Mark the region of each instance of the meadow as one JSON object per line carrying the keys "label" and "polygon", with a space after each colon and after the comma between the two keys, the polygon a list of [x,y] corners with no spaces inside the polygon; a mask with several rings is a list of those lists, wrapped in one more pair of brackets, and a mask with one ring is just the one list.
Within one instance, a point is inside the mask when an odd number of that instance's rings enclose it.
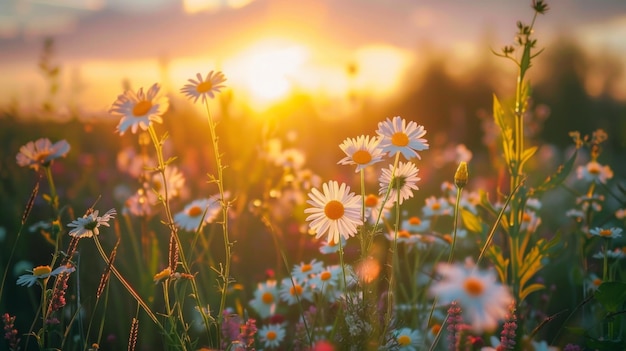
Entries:
{"label": "meadow", "polygon": [[[39,119],[22,119],[9,107],[0,118],[3,148],[0,175],[0,274],[0,312],[5,332],[1,350],[530,350],[626,350],[626,290],[623,229],[626,219],[624,122],[584,115],[594,109],[579,109],[582,99],[561,101],[553,107],[538,102],[531,78],[535,64],[546,52],[534,23],[551,14],[545,1],[535,0],[529,4],[529,18],[518,21],[514,41],[489,54],[511,67],[502,88],[475,83],[459,87],[473,93],[493,88],[478,99],[467,93],[465,102],[480,111],[468,121],[450,120],[427,123],[407,103],[388,115],[365,107],[346,121],[323,118],[324,110],[314,110],[305,96],[291,96],[289,118],[252,118],[233,106],[228,76],[216,69],[207,67],[170,95],[164,93],[161,84],[126,89],[112,97],[107,120],[72,118],[62,122]],[[445,87],[446,81],[433,70],[423,90]],[[550,110],[571,116],[569,123],[552,118]],[[569,77],[553,69],[547,82]],[[43,65],[52,87],[57,73]],[[466,143],[453,142],[453,135],[471,135]],[[287,102],[267,114],[285,114]],[[54,113],[54,106],[43,103],[42,114]],[[425,105],[438,103],[426,94]],[[622,103],[609,106],[626,111]]]}

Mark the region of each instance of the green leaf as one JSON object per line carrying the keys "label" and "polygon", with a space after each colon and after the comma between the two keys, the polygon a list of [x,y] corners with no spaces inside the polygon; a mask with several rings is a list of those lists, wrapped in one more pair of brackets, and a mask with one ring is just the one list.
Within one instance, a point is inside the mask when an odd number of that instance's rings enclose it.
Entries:
{"label": "green leaf", "polygon": [[552,189],[559,185],[565,180],[572,170],[577,156],[577,151],[575,151],[570,158],[564,164],[560,166],[555,173],[550,176],[548,176],[545,181],[534,189],[534,196],[537,196],[539,194]]}
{"label": "green leaf", "polygon": [[520,293],[520,300],[522,301],[531,293],[545,288],[545,284],[534,283],[536,284],[531,284],[523,288]]}
{"label": "green leaf", "polygon": [[478,233],[482,232],[483,227],[480,218],[468,210],[464,209],[460,209],[460,212],[464,227],[468,230],[472,232],[476,232]]}
{"label": "green leaf", "polygon": [[488,254],[491,258],[502,282],[507,282],[507,276],[509,261],[509,259],[505,259],[502,254],[500,247],[493,245],[486,250]]}
{"label": "green leaf", "polygon": [[603,306],[608,312],[615,312],[619,310],[626,300],[626,283],[622,282],[603,282],[598,288],[594,296]]}

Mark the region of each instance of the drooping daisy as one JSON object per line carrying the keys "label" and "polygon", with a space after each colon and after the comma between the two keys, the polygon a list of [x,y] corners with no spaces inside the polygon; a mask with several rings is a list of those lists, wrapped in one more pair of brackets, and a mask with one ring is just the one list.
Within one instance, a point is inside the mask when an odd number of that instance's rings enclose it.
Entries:
{"label": "drooping daisy", "polygon": [[310,227],[315,233],[317,239],[328,233],[328,241],[339,242],[340,236],[346,239],[355,235],[357,231],[357,226],[362,225],[361,214],[361,196],[350,192],[350,187],[343,183],[340,185],[335,181],[331,181],[323,184],[323,193],[314,187],[308,195],[310,199],[306,202],[313,206],[303,211],[310,214],[305,221],[311,221]]}
{"label": "drooping daisy", "polygon": [[180,91],[187,97],[192,100],[195,104],[200,97],[202,104],[206,102],[207,98],[213,98],[215,97],[214,93],[218,92],[226,86],[220,84],[226,81],[226,79],[223,73],[218,71],[210,71],[204,79],[200,73],[196,73],[197,80],[191,79],[187,80],[192,84],[186,84]]}
{"label": "drooping daisy", "polygon": [[31,274],[20,275],[17,280],[16,284],[18,285],[30,287],[39,281],[48,278],[52,276],[56,276],[60,274],[65,272],[70,273],[75,271],[75,267],[66,265],[60,266],[53,270],[51,270],[51,267],[47,265],[43,266],[39,266],[32,269]]}
{"label": "drooping daisy", "polygon": [[356,165],[355,173],[366,167],[381,161],[384,155],[383,150],[379,148],[380,138],[367,136],[361,135],[355,139],[353,138],[348,138],[342,142],[339,146],[346,155],[347,156],[338,161],[338,164],[345,165]]}
{"label": "drooping daisy", "polygon": [[413,351],[417,351],[422,339],[420,335],[419,331],[408,328],[401,328],[395,332],[395,339],[399,346],[398,350]]}
{"label": "drooping daisy", "polygon": [[614,227],[605,229],[604,228],[596,227],[597,228],[590,229],[590,233],[595,236],[598,236],[606,239],[613,238],[619,238],[623,235],[621,235],[622,230],[623,229]]}
{"label": "drooping daisy", "polygon": [[278,292],[277,283],[275,280],[268,280],[264,283],[258,283],[258,286],[254,293],[254,298],[249,303],[250,307],[256,311],[261,318],[266,318],[271,316],[275,313],[276,305],[279,300],[279,296]]}
{"label": "drooping daisy", "polygon": [[299,264],[294,266],[291,273],[294,278],[300,281],[305,281],[309,279],[313,276],[323,271],[324,267],[323,262],[313,259],[308,263],[302,262]]}
{"label": "drooping daisy", "polygon": [[66,156],[70,149],[70,146],[66,140],[61,140],[53,144],[48,138],[41,138],[35,141],[31,141],[20,147],[20,150],[16,157],[17,164],[22,167],[26,167],[27,166],[37,171],[40,166],[47,167],[55,159]]}
{"label": "drooping daisy", "polygon": [[130,128],[132,133],[136,133],[138,129],[147,130],[151,122],[162,123],[162,116],[169,107],[169,102],[167,98],[163,96],[159,97],[158,94],[161,87],[155,82],[145,94],[142,86],[136,93],[130,90],[127,91],[123,94],[119,95],[109,111],[113,116],[122,117],[117,127],[117,131],[122,135]]}
{"label": "drooping daisy", "polygon": [[175,214],[174,219],[175,223],[182,229],[189,231],[196,231],[201,224],[203,214],[205,214],[202,225],[209,223],[215,220],[219,213],[221,208],[220,204],[215,196],[210,198],[194,200],[184,207],[183,211]]}
{"label": "drooping daisy", "polygon": [[261,342],[262,342],[265,348],[277,348],[285,337],[285,329],[283,325],[274,323],[264,326],[259,329],[257,333]]}
{"label": "drooping daisy", "polygon": [[287,302],[288,305],[293,305],[304,300],[308,301],[313,302],[313,295],[311,290],[305,282],[294,277],[293,282],[291,277],[285,277],[281,282],[279,293],[280,296],[283,301]]}
{"label": "drooping daisy", "polygon": [[433,296],[437,296],[442,304],[448,304],[456,300],[463,311],[464,318],[475,332],[492,331],[497,327],[500,320],[504,319],[509,311],[509,307],[513,298],[508,288],[496,282],[496,277],[493,271],[482,271],[475,269],[473,262],[469,261],[465,265],[441,263],[437,265],[436,270],[442,279],[432,284],[429,292]]}
{"label": "drooping daisy", "polygon": [[393,177],[394,166],[390,164],[388,169],[382,169],[382,173],[379,179],[379,195],[384,196],[389,190],[388,200],[394,202],[394,203],[398,201],[398,190],[399,192],[399,205],[405,200],[413,197],[413,191],[419,189],[416,184],[420,179],[417,175],[419,170],[417,168],[412,162],[399,162],[398,166]]}
{"label": "drooping daisy", "polygon": [[606,184],[607,180],[613,178],[613,172],[608,165],[602,165],[595,161],[591,161],[583,166],[579,166],[577,169],[577,178],[589,182],[594,182]]}
{"label": "drooping daisy", "polygon": [[429,145],[426,139],[421,138],[427,133],[423,126],[411,121],[407,124],[406,120],[398,116],[394,117],[378,124],[377,134],[382,137],[379,147],[383,149],[384,152],[388,152],[390,156],[394,156],[400,152],[407,160],[413,157],[421,158],[417,151],[422,151],[428,149]]}
{"label": "drooping daisy", "polygon": [[73,228],[69,233],[70,236],[81,238],[87,237],[91,237],[95,235],[99,235],[99,226],[103,225],[108,227],[110,226],[108,222],[109,220],[113,219],[116,214],[116,209],[111,209],[102,216],[98,216],[99,212],[98,210],[94,210],[94,211],[87,214],[79,218],[66,225]]}

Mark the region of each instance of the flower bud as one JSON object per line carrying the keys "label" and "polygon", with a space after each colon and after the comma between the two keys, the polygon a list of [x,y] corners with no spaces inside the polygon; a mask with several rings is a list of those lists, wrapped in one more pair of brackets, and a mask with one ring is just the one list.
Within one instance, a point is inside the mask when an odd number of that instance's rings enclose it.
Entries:
{"label": "flower bud", "polygon": [[454,177],[454,181],[457,188],[461,189],[467,184],[468,180],[468,171],[467,164],[465,161],[461,161],[455,173]]}

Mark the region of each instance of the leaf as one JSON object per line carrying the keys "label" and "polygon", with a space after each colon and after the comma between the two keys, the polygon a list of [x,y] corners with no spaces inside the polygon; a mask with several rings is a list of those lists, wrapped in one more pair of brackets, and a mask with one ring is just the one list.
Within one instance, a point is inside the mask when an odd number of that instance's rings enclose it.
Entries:
{"label": "leaf", "polygon": [[498,273],[502,282],[507,282],[507,276],[509,261],[509,259],[505,259],[502,254],[501,249],[497,246],[490,246],[487,250],[488,254],[491,258]]}
{"label": "leaf", "polygon": [[465,228],[470,231],[473,232],[481,233],[483,228],[482,223],[479,217],[473,214],[473,213],[466,209],[460,209],[461,217]]}
{"label": "leaf", "polygon": [[527,149],[523,151],[521,158],[521,163],[520,167],[524,167],[523,166],[525,163],[527,161],[535,154],[538,149],[537,145]]}
{"label": "leaf", "polygon": [[619,309],[626,300],[626,283],[622,282],[603,282],[598,288],[594,296],[603,306],[608,312],[615,312],[619,310]]}
{"label": "leaf", "polygon": [[520,301],[522,301],[531,293],[545,288],[544,284],[535,283],[527,286],[522,289],[520,293]]}
{"label": "leaf", "polygon": [[577,156],[577,151],[575,151],[570,158],[564,164],[560,166],[555,173],[545,179],[543,183],[538,186],[534,189],[534,195],[536,196],[541,193],[552,189],[561,184],[565,180],[572,170]]}

